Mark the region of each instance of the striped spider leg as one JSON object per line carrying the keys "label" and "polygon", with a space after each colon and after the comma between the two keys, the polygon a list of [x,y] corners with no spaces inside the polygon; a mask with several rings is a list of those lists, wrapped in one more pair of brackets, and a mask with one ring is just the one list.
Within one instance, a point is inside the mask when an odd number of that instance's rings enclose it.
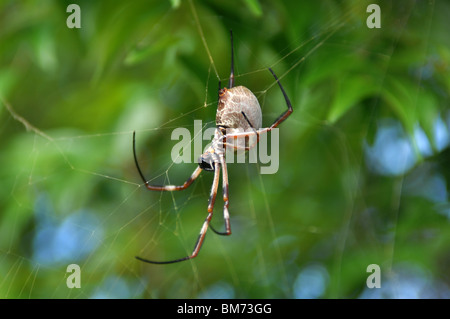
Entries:
{"label": "striped spider leg", "polygon": [[[259,103],[254,94],[247,88],[243,86],[234,86],[233,36],[230,30],[231,46],[231,68],[228,87],[220,88],[219,82],[218,106],[216,116],[216,130],[210,146],[199,158],[198,166],[187,180],[181,185],[150,185],[139,166],[136,154],[135,135],[133,131],[133,151],[135,163],[140,176],[148,190],[157,191],[181,191],[188,188],[198,177],[203,170],[215,172],[211,188],[207,210],[207,216],[202,226],[193,250],[191,254],[181,258],[165,261],[156,261],[135,257],[141,261],[153,264],[171,264],[195,258],[198,254],[204,241],[208,228],[220,235],[231,235],[231,226],[229,212],[229,185],[225,151],[227,147],[238,149],[248,150],[258,143],[260,134],[265,133],[275,128],[288,118],[293,111],[289,98],[274,72],[269,67],[270,71],[275,78],[284,96],[288,109],[279,116],[270,127],[262,128],[262,115]],[[224,207],[223,205],[223,215],[225,227],[224,232],[217,231],[210,225],[212,217],[219,184],[221,169]],[[253,144],[247,143],[246,136],[248,141],[253,136]],[[233,143],[228,142],[232,139]]]}

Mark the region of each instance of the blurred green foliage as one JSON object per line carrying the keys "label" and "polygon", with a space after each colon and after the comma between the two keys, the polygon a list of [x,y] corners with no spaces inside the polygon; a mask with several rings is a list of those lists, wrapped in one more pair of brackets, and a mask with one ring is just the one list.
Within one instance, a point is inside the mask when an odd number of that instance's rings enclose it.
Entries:
{"label": "blurred green foliage", "polygon": [[[381,6],[382,28],[370,30],[366,25],[368,2],[358,1],[145,1],[75,1],[81,8],[81,30],[66,27],[68,1],[4,1],[0,1],[0,181],[0,298],[197,298],[201,297],[272,298],[319,297],[325,298],[396,297],[394,286],[411,283],[419,297],[450,297],[450,247],[449,162],[448,137],[449,133],[450,41],[448,34],[449,2],[440,1],[373,1]],[[156,260],[179,258],[190,253],[205,216],[212,174],[203,173],[190,189],[175,194],[150,192],[143,188],[132,157],[132,132],[136,130],[138,155],[144,172],[153,183],[183,183],[197,164],[173,164],[170,155],[174,142],[170,134],[175,127],[193,128],[193,121],[200,118],[206,127],[214,127],[218,80],[227,83],[230,64],[229,29],[234,33],[236,84],[250,88],[258,96],[264,114],[263,125],[269,125],[286,107],[268,67],[274,68],[293,104],[294,114],[280,126],[280,166],[276,175],[260,175],[259,168],[265,164],[229,164],[230,208],[233,236],[223,237],[209,233],[197,259],[167,266],[142,264],[134,255]],[[395,123],[414,151],[414,164],[397,173],[384,171],[368,158],[368,151],[386,123]],[[382,274],[382,288],[376,293],[366,288],[367,265],[379,264]],[[78,263],[82,271],[81,289],[66,288],[67,264]],[[213,225],[222,228],[221,195],[217,198]],[[430,145],[430,152],[424,152],[417,138],[418,127]]]}

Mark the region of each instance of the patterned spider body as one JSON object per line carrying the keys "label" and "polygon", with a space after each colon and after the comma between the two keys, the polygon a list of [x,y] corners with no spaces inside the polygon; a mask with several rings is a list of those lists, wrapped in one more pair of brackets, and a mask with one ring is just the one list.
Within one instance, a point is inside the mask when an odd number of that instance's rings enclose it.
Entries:
{"label": "patterned spider body", "polygon": [[[255,95],[247,88],[243,86],[237,86],[235,87],[219,89],[219,98],[216,116],[216,124],[217,128],[210,147],[198,158],[199,167],[207,171],[213,171],[216,163],[220,162],[220,156],[224,156],[224,143],[227,135],[238,133],[251,132],[261,127],[262,123],[262,112],[258,101]],[[255,135],[238,138],[236,140],[229,142],[235,150],[247,150],[250,145],[254,145],[257,138],[256,133]],[[243,114],[247,117],[246,119]]]}
{"label": "patterned spider body", "polygon": [[[240,129],[246,132],[261,128],[262,122],[262,112],[258,101],[255,95],[247,88],[243,86],[237,86],[228,89],[224,88],[219,91],[219,98],[218,107],[216,115],[216,126],[232,129]],[[243,117],[242,113],[246,114],[248,121]],[[253,126],[253,128],[249,126],[248,120]]]}
{"label": "patterned spider body", "polygon": [[[225,157],[225,148],[230,148],[236,150],[247,150],[253,147],[259,140],[259,136],[270,131],[286,120],[293,111],[290,100],[274,72],[269,68],[277,83],[284,97],[288,109],[280,115],[270,127],[262,128],[262,114],[258,100],[250,90],[243,86],[234,86],[234,75],[232,34],[230,34],[232,51],[231,70],[228,88],[219,89],[219,98],[216,116],[216,129],[211,144],[199,158],[197,167],[188,179],[181,185],[151,185],[144,176],[139,166],[136,155],[135,142],[135,133],[133,133],[133,154],[137,170],[147,189],[154,191],[181,191],[189,187],[198,177],[203,170],[213,172],[214,176],[207,208],[208,213],[200,231],[197,241],[191,254],[182,258],[166,261],[156,261],[135,257],[144,262],[156,264],[169,264],[191,259],[197,257],[209,227],[218,235],[231,235],[231,229],[230,218],[228,210],[229,202],[228,194],[229,190],[227,164]],[[224,231],[220,232],[214,229],[210,223],[212,218],[217,192],[219,185],[220,174],[222,175]]]}

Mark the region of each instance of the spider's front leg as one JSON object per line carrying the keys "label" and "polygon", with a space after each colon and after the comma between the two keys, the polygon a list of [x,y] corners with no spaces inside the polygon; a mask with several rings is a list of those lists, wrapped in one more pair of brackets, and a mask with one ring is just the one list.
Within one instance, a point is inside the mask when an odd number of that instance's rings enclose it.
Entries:
{"label": "spider's front leg", "polygon": [[197,167],[191,175],[183,184],[184,185],[150,185],[148,181],[145,177],[141,170],[137,159],[135,143],[135,132],[133,132],[133,152],[135,164],[139,174],[145,185],[147,189],[155,191],[178,191],[183,190],[187,188],[191,185],[193,181],[195,181],[200,174],[202,170],[203,169],[199,166]]}
{"label": "spider's front leg", "polygon": [[213,215],[213,211],[219,182],[220,176],[220,164],[215,162],[214,169],[214,178],[211,190],[208,206],[208,214],[203,224],[191,255],[181,258],[173,260],[167,261],[153,261],[149,260],[136,256],[136,259],[147,263],[158,264],[168,264],[175,263],[194,258],[198,255],[204,241],[211,220]]}
{"label": "spider's front leg", "polygon": [[163,191],[173,191],[185,189],[191,185],[193,181],[197,178],[202,170],[214,171],[214,177],[208,204],[208,214],[204,222],[197,240],[191,255],[181,258],[168,261],[154,261],[135,256],[139,260],[147,263],[158,264],[169,264],[191,259],[197,256],[201,248],[213,215],[214,206],[216,198],[219,183],[221,166],[224,166],[224,199],[225,203],[224,208],[224,215],[226,227],[226,232],[224,233],[218,232],[211,227],[216,234],[227,235],[231,234],[229,222],[228,205],[228,179],[226,171],[226,166],[223,154],[218,157],[212,148],[202,155],[199,160],[199,165],[191,176],[183,185],[179,186],[172,185],[158,186],[150,185],[144,176],[139,166],[136,154],[135,141],[135,134],[133,131],[133,152],[136,166],[139,173],[148,190]]}

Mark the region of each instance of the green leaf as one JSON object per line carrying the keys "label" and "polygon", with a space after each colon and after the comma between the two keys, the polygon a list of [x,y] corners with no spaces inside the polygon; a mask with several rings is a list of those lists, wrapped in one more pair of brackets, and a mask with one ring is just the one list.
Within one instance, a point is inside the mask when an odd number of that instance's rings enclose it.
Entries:
{"label": "green leaf", "polygon": [[349,110],[365,98],[369,96],[377,93],[378,89],[373,78],[368,75],[362,75],[345,77],[336,79],[337,87],[335,97],[327,118],[329,122],[334,122],[338,120]]}
{"label": "green leaf", "polygon": [[245,2],[250,10],[254,15],[258,17],[262,15],[262,9],[260,4],[258,0],[245,0]]}

